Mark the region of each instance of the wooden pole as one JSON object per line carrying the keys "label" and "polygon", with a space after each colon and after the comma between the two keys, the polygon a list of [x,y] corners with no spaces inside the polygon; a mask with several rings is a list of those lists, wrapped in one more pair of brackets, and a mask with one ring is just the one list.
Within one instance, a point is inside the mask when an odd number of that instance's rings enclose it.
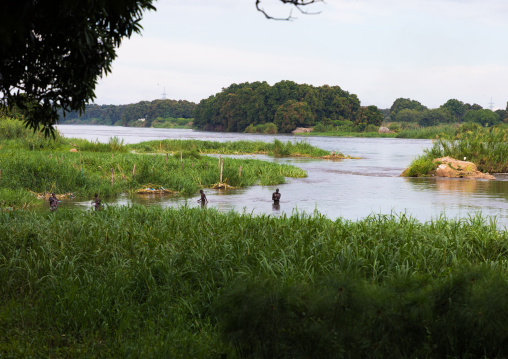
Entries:
{"label": "wooden pole", "polygon": [[240,166],[239,169],[239,179],[241,179],[242,166]]}
{"label": "wooden pole", "polygon": [[135,176],[136,164],[134,164],[133,169],[132,176],[134,179]]}
{"label": "wooden pole", "polygon": [[114,168],[111,168],[111,184],[113,187],[114,183]]}
{"label": "wooden pole", "polygon": [[223,160],[221,159],[220,174],[220,182],[218,183],[222,183],[223,175]]}
{"label": "wooden pole", "polygon": [[166,165],[168,162],[168,153],[166,153]]}
{"label": "wooden pole", "polygon": [[183,170],[183,153],[181,150],[181,170]]}

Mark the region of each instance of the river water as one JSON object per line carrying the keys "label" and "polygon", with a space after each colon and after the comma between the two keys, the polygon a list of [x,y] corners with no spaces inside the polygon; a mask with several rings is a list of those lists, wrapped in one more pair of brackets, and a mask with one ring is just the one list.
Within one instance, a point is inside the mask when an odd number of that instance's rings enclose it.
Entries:
{"label": "river water", "polygon": [[[295,211],[318,212],[332,219],[340,217],[354,220],[373,214],[405,213],[423,222],[444,215],[449,218],[467,218],[481,212],[484,217],[495,218],[500,227],[508,227],[508,174],[497,174],[494,181],[480,180],[433,178],[403,178],[399,176],[415,157],[432,145],[431,140],[380,138],[318,137],[304,137],[289,135],[267,135],[208,132],[180,129],[129,128],[115,126],[57,125],[63,136],[70,138],[81,138],[106,142],[113,136],[123,139],[125,143],[136,143],[144,141],[163,139],[191,139],[220,141],[257,140],[271,142],[275,138],[285,141],[307,141],[313,145],[329,151],[334,150],[363,159],[350,159],[338,161],[298,158],[275,158],[260,155],[243,157],[293,164],[307,171],[309,177],[301,179],[288,178],[287,183],[276,186],[255,186],[247,188],[230,190],[220,190],[204,189],[209,201],[208,206],[224,211],[233,210],[257,214],[290,215]],[[192,197],[122,195],[107,203],[122,204],[142,203],[146,205],[175,206],[185,205],[198,206],[199,193]],[[279,207],[272,205],[271,194],[278,187],[282,195]],[[90,206],[89,202],[72,202],[73,206]]]}

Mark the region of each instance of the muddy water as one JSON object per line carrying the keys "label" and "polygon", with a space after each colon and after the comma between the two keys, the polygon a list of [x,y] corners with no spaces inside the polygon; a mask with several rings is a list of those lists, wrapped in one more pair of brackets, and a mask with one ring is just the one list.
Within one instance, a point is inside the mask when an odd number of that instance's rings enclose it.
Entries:
{"label": "muddy water", "polygon": [[[266,156],[249,156],[245,157],[293,164],[306,170],[309,177],[301,179],[288,179],[288,183],[275,186],[260,186],[226,191],[206,189],[209,205],[222,211],[234,210],[247,213],[278,215],[290,214],[295,211],[318,212],[332,219],[343,217],[349,219],[363,218],[371,214],[405,213],[424,221],[444,215],[451,218],[472,216],[481,211],[483,215],[495,218],[503,226],[508,226],[508,175],[497,175],[497,181],[431,178],[427,179],[400,178],[400,174],[416,156],[431,145],[431,140],[416,140],[377,138],[296,137],[289,135],[259,135],[228,133],[216,133],[185,130],[111,127],[107,126],[58,125],[59,129],[65,137],[76,137],[105,142],[111,137],[116,136],[129,143],[161,139],[192,139],[222,141],[249,140],[271,141],[275,138],[294,141],[305,140],[316,146],[330,151],[334,150],[353,156],[361,156],[360,160],[331,161],[299,158],[273,158]],[[191,197],[120,196],[108,203],[122,204],[141,203],[147,205],[176,206],[182,205],[197,206],[197,194]],[[272,206],[271,195],[277,186],[282,195],[279,206]],[[88,202],[74,202],[67,205],[90,207]]]}

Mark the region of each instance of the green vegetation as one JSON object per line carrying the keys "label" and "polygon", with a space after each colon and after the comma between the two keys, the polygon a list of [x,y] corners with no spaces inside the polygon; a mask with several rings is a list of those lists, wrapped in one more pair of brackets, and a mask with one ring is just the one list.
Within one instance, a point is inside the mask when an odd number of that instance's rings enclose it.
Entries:
{"label": "green vegetation", "polygon": [[100,212],[75,211],[62,209],[57,212],[19,211],[0,213],[0,357],[161,357],[182,358],[309,357],[332,358],[350,357],[403,358],[494,358],[508,355],[506,326],[507,308],[508,232],[478,216],[459,221],[441,218],[423,224],[405,215],[372,216],[360,221],[330,220],[318,214],[276,217],[218,213],[214,209],[169,208],[133,206],[107,208]]}
{"label": "green vegetation", "polygon": [[[315,148],[304,142],[294,144],[277,141],[271,144],[256,142],[226,143],[194,141],[164,141],[131,145],[126,145],[119,138],[111,138],[108,143],[91,142],[80,139],[65,139],[56,132],[56,139],[45,138],[43,134],[26,129],[20,120],[5,119],[0,122],[0,181],[1,207],[24,207],[36,203],[36,199],[29,191],[40,193],[54,192],[59,194],[72,193],[76,196],[89,197],[95,193],[105,196],[109,196],[146,187],[169,190],[183,194],[192,194],[202,188],[211,187],[220,181],[220,171],[217,158],[202,156],[199,152],[214,153],[261,152],[258,148],[271,151],[273,155],[296,155],[321,156],[330,153]],[[252,159],[223,158],[223,183],[233,187],[244,187],[258,184],[267,185],[284,183],[286,177],[298,178],[306,176],[306,172],[295,166]],[[132,148],[142,152],[163,152],[160,154],[141,154],[131,153]],[[173,152],[177,155],[163,156],[166,152]],[[78,152],[70,152],[71,147]]]}
{"label": "green vegetation", "polygon": [[271,143],[260,141],[228,141],[224,142],[212,141],[188,140],[170,140],[150,141],[129,145],[129,148],[141,153],[157,153],[176,152],[184,150],[195,150],[205,154],[267,154],[273,156],[317,157],[326,156],[330,154],[328,151],[317,148],[304,141],[298,141],[294,143],[289,141],[285,142],[276,139]]}
{"label": "green vegetation", "polygon": [[24,122],[33,129],[42,129],[48,134],[53,131],[53,127],[58,121],[58,110],[66,113],[85,110],[85,104],[95,99],[94,90],[99,78],[109,73],[118,48],[123,40],[130,37],[133,33],[140,33],[142,28],[140,24],[144,11],[155,10],[151,0],[126,0],[119,2],[84,0],[77,2],[70,2],[66,0],[55,0],[50,3],[38,1],[28,1],[0,2],[1,39],[0,44],[0,107],[17,107],[24,112]]}
{"label": "green vegetation", "polygon": [[185,127],[188,123],[192,121],[193,113],[196,107],[195,103],[183,100],[155,100],[153,101],[142,101],[138,103],[125,105],[100,105],[92,104],[86,105],[84,113],[80,115],[79,112],[70,112],[64,117],[60,112],[60,123],[65,124],[85,124],[108,125],[119,125],[133,127],[161,127],[165,128],[174,127]]}
{"label": "green vegetation", "polygon": [[[396,134],[395,137],[398,138],[428,139],[446,138],[450,138],[456,135],[460,127],[458,124],[442,124],[434,126],[425,127],[414,124],[408,124],[402,123],[400,126],[398,131],[395,130]],[[393,131],[393,126],[397,123],[391,123],[393,124],[388,128]]]}
{"label": "green vegetation", "polygon": [[[199,158],[186,158],[181,161],[179,155],[166,157],[161,155],[140,155],[129,153],[114,153],[90,152],[70,153],[66,151],[15,151],[5,150],[0,152],[2,176],[0,183],[0,188],[7,188],[13,190],[29,190],[39,193],[51,192],[62,193],[73,193],[78,196],[89,196],[95,193],[107,196],[138,189],[149,185],[159,187],[185,194],[191,194],[202,188],[209,187],[219,182],[219,170],[216,158],[204,156]],[[285,183],[285,177],[306,177],[306,172],[294,166],[251,159],[240,159],[224,158],[223,182],[234,187],[252,186],[259,182],[263,185]],[[113,184],[110,182],[113,171]],[[242,166],[241,175],[238,169]]]}
{"label": "green vegetation", "polygon": [[[297,84],[291,81],[282,81],[272,86],[265,82],[233,84],[207,99],[202,100],[197,106],[194,115],[194,126],[198,129],[206,130],[238,132],[252,132],[261,125],[275,124],[277,132],[287,133],[292,131],[297,127],[310,127],[320,123],[327,125],[335,121],[349,120],[362,131],[369,125],[380,126],[383,116],[376,106],[361,107],[357,96],[341,89],[337,86],[326,86],[316,87],[305,84]],[[274,131],[272,125],[270,131]]]}
{"label": "green vegetation", "polygon": [[485,129],[475,124],[466,124],[458,128],[457,135],[452,139],[440,138],[434,142],[432,148],[425,150],[423,155],[415,159],[411,164],[407,173],[408,176],[424,176],[428,175],[435,170],[435,164],[431,164],[433,159],[449,156],[456,159],[461,160],[465,158],[469,161],[477,165],[479,171],[493,173],[504,173],[508,172],[508,128],[505,126],[497,126]]}
{"label": "green vegetation", "polygon": [[277,126],[273,123],[265,123],[263,124],[259,124],[255,126],[251,124],[246,128],[244,132],[247,133],[259,133],[272,134],[276,134],[277,132]]}
{"label": "green vegetation", "polygon": [[188,128],[188,129],[192,128],[192,118],[164,118],[158,117],[151,123],[151,127],[158,128]]}

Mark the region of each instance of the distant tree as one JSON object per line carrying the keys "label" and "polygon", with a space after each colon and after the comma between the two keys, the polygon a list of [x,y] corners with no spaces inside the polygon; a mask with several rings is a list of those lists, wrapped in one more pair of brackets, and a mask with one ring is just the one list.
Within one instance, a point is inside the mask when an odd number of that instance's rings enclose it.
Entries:
{"label": "distant tree", "polygon": [[478,123],[483,126],[491,126],[499,123],[499,115],[492,111],[488,109],[483,109],[479,110],[474,110],[468,111],[464,117],[465,121]]}
{"label": "distant tree", "polygon": [[412,109],[404,109],[400,111],[399,111],[392,120],[399,122],[418,122],[424,112]]}
{"label": "distant tree", "polygon": [[456,121],[459,122],[463,117],[466,111],[466,107],[464,103],[461,101],[455,99],[451,99],[441,106],[441,108],[444,108],[448,110],[452,116],[454,116]]}
{"label": "distant tree", "polygon": [[[199,129],[211,130],[224,129],[228,131],[244,132],[251,124],[253,129],[260,128],[255,126],[271,122],[281,124],[282,110],[287,110],[294,114],[308,109],[311,115],[306,117],[303,125],[312,126],[316,123],[323,123],[329,126],[333,121],[348,119],[354,120],[360,108],[360,102],[356,95],[348,93],[337,86],[327,86],[316,87],[305,84],[298,84],[292,81],[282,81],[271,86],[264,82],[233,84],[207,99],[203,100],[197,105],[194,115],[194,126]],[[282,126],[295,128],[293,120]],[[284,130],[279,127],[282,132],[288,132],[287,128]],[[279,122],[275,121],[278,115]]]}
{"label": "distant tree", "polygon": [[504,120],[506,119],[508,120],[508,111],[506,110],[496,110],[495,112],[499,117],[499,121],[508,122]]}
{"label": "distant tree", "polygon": [[383,116],[380,110],[375,106],[369,106],[367,107],[361,107],[357,114],[356,119],[354,123],[356,127],[364,128],[369,125],[380,126],[383,120]]}
{"label": "distant tree", "polygon": [[479,110],[483,109],[483,107],[477,104],[469,105],[471,104],[467,103],[465,105],[466,111],[475,110]]}
{"label": "distant tree", "polygon": [[298,127],[308,126],[312,124],[314,119],[314,115],[310,109],[309,105],[305,102],[298,102],[293,100],[289,100],[278,107],[275,116],[275,120],[274,122],[278,128],[279,132],[287,133],[292,131]]}
{"label": "distant tree", "polygon": [[424,110],[419,121],[420,125],[425,127],[432,126],[436,126],[440,124],[453,122],[453,117],[447,109],[443,108],[436,109]]}
{"label": "distant tree", "polygon": [[422,110],[428,109],[419,102],[415,100],[412,100],[408,98],[399,98],[395,100],[390,109],[390,116],[392,119],[396,116],[398,112],[404,109],[411,109],[419,111],[424,111]]}

